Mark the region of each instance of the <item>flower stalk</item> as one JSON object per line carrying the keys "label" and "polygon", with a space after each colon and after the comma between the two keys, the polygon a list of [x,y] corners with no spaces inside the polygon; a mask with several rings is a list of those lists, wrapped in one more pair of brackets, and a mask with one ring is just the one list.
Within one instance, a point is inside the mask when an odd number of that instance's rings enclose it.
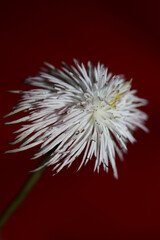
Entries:
{"label": "flower stalk", "polygon": [[[33,187],[39,179],[43,173],[46,167],[43,167],[38,170],[34,172],[33,171],[31,175],[29,178],[24,184],[13,200],[6,208],[2,213],[0,216],[0,228],[2,228],[11,216],[16,210],[27,196],[32,189]],[[53,152],[53,150],[51,151],[49,151],[44,157],[38,166],[38,168],[44,165],[48,160],[50,156],[51,152]]]}

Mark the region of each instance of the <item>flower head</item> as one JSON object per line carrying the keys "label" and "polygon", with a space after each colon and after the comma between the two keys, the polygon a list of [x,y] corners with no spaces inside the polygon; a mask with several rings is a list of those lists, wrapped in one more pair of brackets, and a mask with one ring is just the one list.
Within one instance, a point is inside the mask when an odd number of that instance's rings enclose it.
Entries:
{"label": "flower head", "polygon": [[82,160],[79,168],[94,156],[96,157],[94,170],[98,171],[102,163],[104,170],[108,171],[110,163],[113,169],[114,177],[118,177],[115,160],[116,152],[122,160],[123,152],[127,150],[126,145],[128,141],[132,143],[136,141],[132,133],[136,128],[140,128],[147,132],[147,128],[143,125],[148,116],[137,108],[147,104],[146,100],[135,96],[136,90],[131,90],[131,81],[126,82],[122,75],[114,75],[108,73],[108,69],[101,65],[94,66],[88,61],[88,68],[74,60],[76,66],[69,66],[63,62],[62,70],[58,70],[48,63],[45,64],[46,68],[35,77],[28,78],[26,82],[38,88],[27,91],[15,91],[22,94],[21,100],[16,106],[12,112],[7,115],[8,116],[22,111],[29,112],[26,116],[14,121],[8,123],[8,124],[24,122],[21,128],[17,131],[19,134],[13,144],[21,143],[20,147],[6,152],[17,152],[25,150],[35,146],[40,145],[39,151],[35,154],[33,158],[37,158],[47,153],[55,147],[57,149],[51,153],[50,158],[44,165],[54,165],[53,169],[56,173],[66,166],[70,166],[79,155],[84,152]]}

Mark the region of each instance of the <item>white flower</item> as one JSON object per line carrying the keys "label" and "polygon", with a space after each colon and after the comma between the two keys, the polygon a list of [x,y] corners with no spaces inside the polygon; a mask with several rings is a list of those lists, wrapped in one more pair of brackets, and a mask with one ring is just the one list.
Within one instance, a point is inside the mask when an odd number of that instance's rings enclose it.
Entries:
{"label": "white flower", "polygon": [[39,152],[35,154],[33,158],[37,158],[47,153],[57,146],[56,150],[52,152],[51,156],[45,165],[54,165],[53,170],[57,173],[65,166],[70,166],[77,157],[84,151],[83,158],[79,168],[94,156],[96,157],[94,170],[99,171],[101,163],[104,169],[108,172],[108,168],[111,163],[115,177],[118,177],[115,160],[115,153],[117,153],[122,160],[122,153],[127,150],[126,144],[129,140],[132,144],[135,140],[132,133],[137,127],[147,131],[147,128],[143,125],[148,116],[136,107],[146,106],[147,101],[136,96],[136,90],[130,90],[131,86],[131,81],[125,82],[123,75],[113,75],[107,71],[109,70],[99,63],[95,67],[88,61],[88,68],[74,60],[76,66],[69,66],[64,63],[61,71],[46,63],[46,68],[35,77],[28,78],[26,82],[39,88],[37,88],[27,91],[14,91],[23,95],[21,100],[14,109],[8,116],[17,113],[21,111],[28,112],[26,116],[14,121],[6,123],[8,124],[24,122],[26,123],[16,132],[20,133],[12,144],[22,143],[19,148],[7,151],[8,152],[17,152],[25,150],[40,144]]}

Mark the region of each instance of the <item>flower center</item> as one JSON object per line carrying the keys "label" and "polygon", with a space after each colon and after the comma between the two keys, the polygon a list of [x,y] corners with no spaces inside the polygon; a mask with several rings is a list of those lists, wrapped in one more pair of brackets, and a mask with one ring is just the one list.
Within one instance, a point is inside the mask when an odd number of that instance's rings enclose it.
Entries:
{"label": "flower center", "polygon": [[107,112],[107,111],[110,107],[110,105],[104,98],[100,97],[96,94],[96,95],[91,97],[91,96],[87,98],[86,99],[85,104],[83,105],[87,113],[92,115],[94,119],[98,121],[106,116]]}

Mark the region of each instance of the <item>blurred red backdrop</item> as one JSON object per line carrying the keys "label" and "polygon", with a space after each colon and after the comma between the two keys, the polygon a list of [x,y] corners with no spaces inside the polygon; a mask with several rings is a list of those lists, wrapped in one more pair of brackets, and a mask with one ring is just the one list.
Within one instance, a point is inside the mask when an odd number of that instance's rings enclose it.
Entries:
{"label": "blurred red backdrop", "polygon": [[[108,175],[101,169],[100,174],[93,173],[93,162],[91,161],[77,173],[76,171],[80,158],[69,170],[65,169],[57,175],[52,177],[51,167],[47,169],[32,191],[19,208],[12,216],[1,232],[0,239],[13,240],[44,239],[49,240],[72,239],[108,239],[112,240],[119,239],[139,239],[156,240],[160,239],[160,192],[159,125],[160,121],[159,112],[160,101],[159,94],[160,80],[159,76],[160,52],[160,29],[159,6],[158,1],[100,1],[38,1],[40,2],[18,1],[2,2],[0,12],[1,36],[0,40],[1,54],[1,86],[0,90],[1,110],[1,116],[7,114],[16,103],[19,96],[5,92],[9,89],[29,89],[21,80],[38,72],[40,66],[46,61],[60,68],[61,61],[65,61],[70,64],[73,58],[77,58],[85,63],[89,60],[96,64],[99,60],[107,66],[115,74],[124,73],[127,79],[133,78],[133,88],[138,89],[138,96],[149,99],[149,105],[143,109],[150,115],[147,125],[150,130],[149,135],[140,130],[135,133],[138,143],[128,146],[129,150],[123,163],[117,158],[117,165],[120,179],[115,180],[112,175],[112,170]],[[8,141],[13,139],[12,132],[19,126],[3,126],[4,120],[1,120],[1,136],[0,140],[1,154],[0,167],[1,171],[0,178],[1,191],[0,204],[0,213],[5,208],[29,176],[29,171],[35,167],[38,161],[30,161],[33,151],[29,150],[21,153],[4,155],[3,152],[9,148]]]}

